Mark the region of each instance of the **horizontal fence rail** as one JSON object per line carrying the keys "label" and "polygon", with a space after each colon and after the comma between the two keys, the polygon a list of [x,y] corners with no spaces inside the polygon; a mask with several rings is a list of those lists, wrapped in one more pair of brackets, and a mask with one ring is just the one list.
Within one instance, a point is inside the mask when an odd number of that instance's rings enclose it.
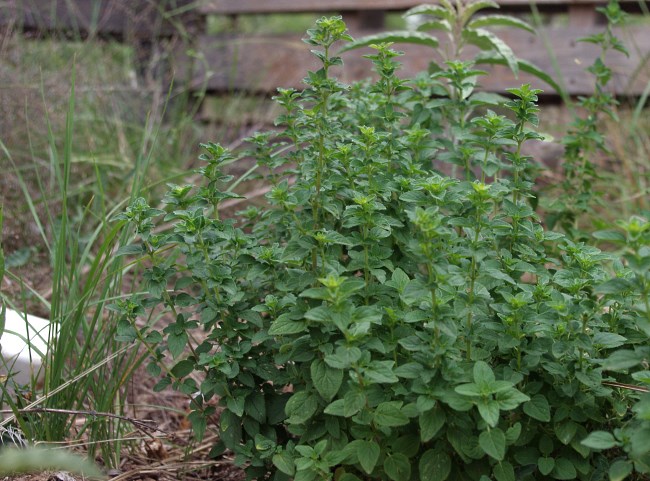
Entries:
{"label": "horizontal fence rail", "polygon": [[[232,15],[236,14],[292,12],[354,11],[373,10],[404,10],[425,3],[433,4],[438,2],[409,0],[274,0],[207,0],[200,3],[199,10],[203,13]],[[592,0],[572,0],[568,1],[556,0],[536,0],[535,4],[541,8],[565,8],[571,6],[591,6],[604,3]],[[529,9],[531,4],[531,0],[496,0],[502,8],[517,7]],[[634,0],[621,0],[620,4],[639,4]]]}
{"label": "horizontal fence rail", "polygon": [[[299,35],[251,35],[235,34],[207,35],[206,30],[207,16],[220,15],[235,18],[239,15],[306,12],[341,13],[348,24],[353,37],[382,31],[385,11],[402,11],[422,3],[416,0],[234,0],[112,0],[10,0],[0,4],[0,28],[10,26],[27,31],[41,30],[45,32],[71,30],[82,35],[111,36],[143,45],[164,37],[175,37],[178,41],[165,66],[174,75],[176,83],[188,82],[191,88],[219,92],[238,91],[269,94],[278,86],[299,88],[307,70],[318,66]],[[584,95],[593,91],[593,80],[584,71],[600,53],[598,47],[576,40],[603,31],[604,25],[595,7],[605,2],[574,0],[566,2],[555,0],[537,0],[535,8],[552,16],[563,13],[568,16],[561,27],[552,21],[539,29],[537,35],[505,28],[495,31],[514,51],[518,57],[533,63],[556,78],[569,95]],[[650,82],[650,70],[647,65],[650,54],[650,26],[638,23],[617,31],[630,52],[630,57],[614,52],[606,60],[615,73],[610,86],[616,94],[641,96]],[[480,80],[483,90],[502,92],[506,88],[527,82],[553,96],[553,89],[538,79],[521,72],[517,79],[506,67],[490,66],[488,75]],[[410,76],[426,69],[434,50],[417,46],[397,44],[395,48],[405,51],[402,74]],[[357,53],[344,54],[345,69],[337,72],[345,82],[359,80],[371,75],[370,63]],[[503,14],[531,12],[531,3],[527,0],[502,0],[497,2]],[[626,10],[647,11],[647,2],[621,1]]]}
{"label": "horizontal fence rail", "polygon": [[[261,93],[272,91],[278,86],[299,88],[307,70],[318,68],[318,63],[299,39],[288,37],[243,37],[215,43],[214,38],[203,36],[198,39],[198,50],[205,53],[205,64],[213,73],[207,77],[203,66],[198,64],[193,81],[197,86],[206,81],[208,91],[241,90]],[[593,92],[593,78],[584,71],[601,52],[596,45],[576,42],[576,38],[584,37],[594,32],[588,28],[548,28],[536,36],[520,31],[511,30],[499,32],[499,36],[512,48],[516,55],[533,63],[559,80],[570,95],[581,95]],[[650,31],[646,28],[637,27],[617,32],[626,42],[643,48],[631,49],[630,58],[618,53],[608,54],[607,63],[614,72],[611,87],[619,94],[640,95],[650,80],[648,70],[634,72],[646,59],[650,42]],[[486,67],[490,74],[480,79],[483,90],[502,92],[506,88],[525,83],[544,89],[547,94],[554,94],[552,88],[537,78],[522,72],[516,78],[508,68],[501,66]],[[427,69],[428,64],[433,57],[433,50],[421,46],[409,45],[396,45],[397,49],[406,52],[400,59],[403,74],[411,76]],[[365,78],[371,74],[371,62],[362,58],[357,51],[342,54],[345,69],[332,68],[332,73],[349,82]],[[560,72],[555,72],[555,65],[559,66]],[[186,64],[181,70],[189,68]]]}
{"label": "horizontal fence rail", "polygon": [[165,37],[176,35],[183,29],[200,29],[205,16],[191,0],[161,0],[157,1],[145,0],[7,0],[0,2],[0,27],[13,27],[29,32],[68,32],[82,36],[94,35],[102,37],[107,36],[128,40]]}

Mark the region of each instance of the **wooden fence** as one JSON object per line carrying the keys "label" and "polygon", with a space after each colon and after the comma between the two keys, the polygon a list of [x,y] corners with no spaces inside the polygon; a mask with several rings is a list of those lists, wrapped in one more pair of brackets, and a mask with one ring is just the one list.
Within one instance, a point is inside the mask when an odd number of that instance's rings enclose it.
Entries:
{"label": "wooden fence", "polygon": [[[205,88],[209,91],[239,91],[270,93],[278,86],[299,88],[307,70],[317,65],[299,35],[228,35],[211,36],[206,33],[207,15],[223,15],[231,18],[251,14],[312,12],[341,12],[353,35],[363,35],[383,30],[385,11],[402,11],[423,2],[415,0],[178,0],[10,0],[4,3],[0,0],[0,28],[13,28],[28,32],[69,32],[83,36],[108,36],[138,44],[144,51],[143,58],[147,57],[148,47],[163,38],[175,40],[177,45],[165,65],[180,81],[187,81],[192,88]],[[599,48],[592,44],[577,42],[578,38],[604,31],[604,24],[595,7],[605,2],[580,0],[564,2],[556,0],[537,0],[536,7],[548,20],[536,35],[517,30],[504,29],[497,32],[518,56],[533,63],[560,80],[569,95],[589,94],[593,88],[593,80],[584,71],[599,54]],[[650,83],[650,28],[647,24],[637,23],[616,31],[631,52],[629,58],[616,52],[607,57],[607,63],[614,71],[612,86],[617,94],[641,95]],[[523,73],[517,78],[505,67],[495,66],[481,82],[485,90],[498,91],[527,82],[552,94],[552,89],[539,80]],[[433,51],[425,47],[399,45],[407,53],[401,59],[405,76],[426,69]],[[370,76],[370,64],[355,51],[344,55],[346,66],[341,75],[345,82]],[[502,14],[531,13],[530,0],[498,0]],[[621,1],[627,11],[647,11],[648,2]],[[566,15],[562,24],[552,20],[561,14]]]}

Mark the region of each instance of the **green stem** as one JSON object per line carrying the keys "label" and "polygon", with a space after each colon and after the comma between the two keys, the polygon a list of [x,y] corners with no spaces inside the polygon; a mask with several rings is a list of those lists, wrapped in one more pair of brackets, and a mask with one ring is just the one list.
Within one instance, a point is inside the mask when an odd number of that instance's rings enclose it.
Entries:
{"label": "green stem", "polygon": [[[318,140],[318,156],[316,173],[315,188],[316,191],[314,199],[312,201],[312,208],[314,225],[314,229],[319,229],[320,207],[320,196],[322,185],[322,178],[325,168],[325,135],[324,131],[327,123],[326,120],[328,112],[328,106],[327,106],[329,95],[328,91],[321,91],[322,97],[322,104],[319,119],[318,131],[319,135]],[[324,55],[325,57],[323,69],[325,78],[328,78],[329,60],[329,45],[324,45]]]}
{"label": "green stem", "polygon": [[365,302],[367,306],[369,303],[369,290],[372,280],[370,274],[370,269],[369,254],[367,238],[368,236],[368,227],[364,226],[362,230],[363,239],[364,259],[364,269],[365,291]]}
{"label": "green stem", "polygon": [[320,250],[322,266],[321,267],[321,274],[324,278],[326,274],[326,258],[324,245],[321,245],[321,249]]}
{"label": "green stem", "polygon": [[[466,321],[466,328],[467,332],[466,337],[466,356],[468,360],[471,360],[471,354],[472,346],[471,342],[472,338],[473,320],[473,310],[472,310],[475,294],[475,283],[477,276],[477,264],[476,255],[473,254],[470,269],[470,283],[468,295],[468,311]],[[476,229],[474,239],[474,249],[478,245],[481,227],[480,214],[480,210],[477,209]]]}
{"label": "green stem", "polygon": [[[199,244],[206,266],[209,266],[212,262],[209,257],[208,251],[201,234],[198,235]],[[212,291],[218,304],[222,303],[221,302],[221,297],[219,292],[217,288],[213,286]],[[207,284],[204,279],[201,279],[202,288],[204,292],[210,292],[210,290],[207,286]]]}
{"label": "green stem", "polygon": [[[483,166],[481,174],[481,183],[485,185],[486,175],[485,171],[487,167],[487,162],[489,155],[490,150],[486,148],[483,160]],[[492,137],[490,137],[489,139],[490,143],[492,141]]]}
{"label": "green stem", "polygon": [[[436,279],[434,270],[432,266],[433,260],[427,254],[427,261],[428,261],[426,266],[428,275],[428,280],[430,287],[430,295],[432,306],[432,315],[434,327],[434,332],[435,340],[438,341],[440,337],[440,330],[438,324],[438,319],[437,298],[435,284]],[[428,252],[424,253],[428,254]]]}
{"label": "green stem", "polygon": [[[515,185],[513,195],[513,202],[517,205],[519,198],[519,189],[517,185],[519,181],[519,167],[517,164],[514,169],[514,183]],[[516,151],[515,158],[519,158],[521,154],[521,149],[523,143],[519,135],[523,132],[524,127],[524,123],[523,121],[519,123],[517,131],[517,147]]]}

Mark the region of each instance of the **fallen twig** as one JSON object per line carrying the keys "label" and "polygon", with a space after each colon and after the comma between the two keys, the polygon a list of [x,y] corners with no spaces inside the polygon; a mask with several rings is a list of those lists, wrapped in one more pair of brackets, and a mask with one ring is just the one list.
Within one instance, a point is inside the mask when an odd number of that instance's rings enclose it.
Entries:
{"label": "fallen twig", "polygon": [[126,416],[118,415],[113,413],[99,412],[92,410],[74,410],[50,408],[23,408],[25,409],[9,410],[0,410],[0,413],[14,414],[15,412],[22,413],[48,413],[72,415],[82,415],[94,417],[104,417],[122,420],[130,423],[147,434],[148,436],[153,437],[149,432],[156,431],[161,431],[153,420],[140,420]]}

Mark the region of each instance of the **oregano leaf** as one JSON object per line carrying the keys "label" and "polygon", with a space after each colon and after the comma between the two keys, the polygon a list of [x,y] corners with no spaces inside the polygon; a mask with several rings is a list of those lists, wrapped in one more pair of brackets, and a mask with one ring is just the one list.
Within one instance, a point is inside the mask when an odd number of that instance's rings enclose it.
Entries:
{"label": "oregano leaf", "polygon": [[398,453],[387,456],[384,462],[383,466],[386,473],[392,481],[409,481],[411,474],[411,465],[409,460],[405,455]]}
{"label": "oregano leaf", "polygon": [[282,452],[277,453],[272,456],[272,462],[280,471],[289,476],[293,476],[295,473],[295,465],[293,459],[290,454],[285,451],[280,451]]}
{"label": "oregano leaf", "polygon": [[443,410],[438,406],[428,411],[420,414],[418,419],[420,430],[420,435],[422,442],[427,442],[433,438],[440,430],[445,423],[446,417],[444,410]]}
{"label": "oregano leaf", "polygon": [[555,466],[551,474],[555,479],[564,480],[569,480],[577,478],[577,472],[573,463],[567,458],[560,457],[555,460]]}
{"label": "oregano leaf", "polygon": [[330,367],[320,358],[313,361],[310,368],[312,380],[316,389],[319,393],[326,401],[330,401],[338,392],[343,380],[343,370]]}
{"label": "oregano leaf", "polygon": [[551,418],[550,406],[545,396],[541,394],[537,394],[532,397],[530,401],[523,403],[523,411],[529,416],[539,421],[545,422],[549,422]]}
{"label": "oregano leaf", "polygon": [[479,413],[485,422],[491,427],[495,427],[498,423],[500,415],[499,406],[498,402],[492,399],[488,399],[486,400],[482,398],[476,401],[476,405],[478,409]]}
{"label": "oregano leaf", "polygon": [[269,334],[274,336],[289,335],[297,334],[306,331],[307,329],[306,323],[304,321],[294,320],[288,315],[281,316],[272,323],[269,329]]}
{"label": "oregano leaf", "polygon": [[539,457],[537,461],[538,468],[543,475],[545,476],[552,472],[555,466],[555,459],[551,457]]}
{"label": "oregano leaf", "polygon": [[287,422],[293,424],[302,424],[311,418],[316,412],[318,408],[318,402],[315,395],[306,391],[299,391],[291,396],[287,402],[285,407],[285,411],[288,417]]}
{"label": "oregano leaf", "polygon": [[618,460],[612,463],[608,471],[609,479],[611,481],[622,481],[628,477],[633,471],[633,466],[631,462],[622,460]]}
{"label": "oregano leaf", "polygon": [[174,359],[182,354],[186,346],[188,341],[188,337],[185,331],[179,332],[169,332],[167,337],[168,347]]}
{"label": "oregano leaf", "polygon": [[492,428],[492,429],[484,431],[479,435],[479,446],[487,455],[498,461],[502,461],[504,459],[506,447],[506,442],[505,435],[501,429],[497,428]]}
{"label": "oregano leaf", "polygon": [[401,411],[402,403],[397,401],[387,401],[379,404],[376,408],[373,417],[373,421],[379,426],[391,427],[402,426],[409,423],[408,417]]}
{"label": "oregano leaf", "polygon": [[359,462],[366,474],[370,475],[373,471],[379,458],[381,450],[379,445],[373,441],[358,441],[355,445],[357,452]]}
{"label": "oregano leaf", "polygon": [[495,464],[493,468],[493,474],[497,481],[515,481],[515,472],[512,464],[507,461],[502,461],[502,462]]}
{"label": "oregano leaf", "polygon": [[399,381],[393,370],[394,361],[376,361],[364,369],[364,375],[368,377],[372,381],[376,383],[395,383]]}
{"label": "oregano leaf", "polygon": [[491,368],[486,362],[482,361],[477,361],[474,366],[473,371],[473,375],[474,381],[479,387],[483,391],[489,392],[489,390],[495,382],[495,376]]}
{"label": "oregano leaf", "polygon": [[418,466],[419,472],[419,477],[420,481],[445,481],[450,474],[452,465],[450,456],[444,451],[429,449],[421,455]]}
{"label": "oregano leaf", "polygon": [[575,422],[571,421],[567,421],[563,422],[554,424],[554,431],[557,437],[563,444],[568,445],[576,434],[578,426]]}
{"label": "oregano leaf", "polygon": [[592,449],[598,450],[609,449],[614,447],[618,445],[618,443],[612,434],[608,432],[602,431],[596,431],[589,434],[586,438],[581,441],[581,444],[588,447]]}

